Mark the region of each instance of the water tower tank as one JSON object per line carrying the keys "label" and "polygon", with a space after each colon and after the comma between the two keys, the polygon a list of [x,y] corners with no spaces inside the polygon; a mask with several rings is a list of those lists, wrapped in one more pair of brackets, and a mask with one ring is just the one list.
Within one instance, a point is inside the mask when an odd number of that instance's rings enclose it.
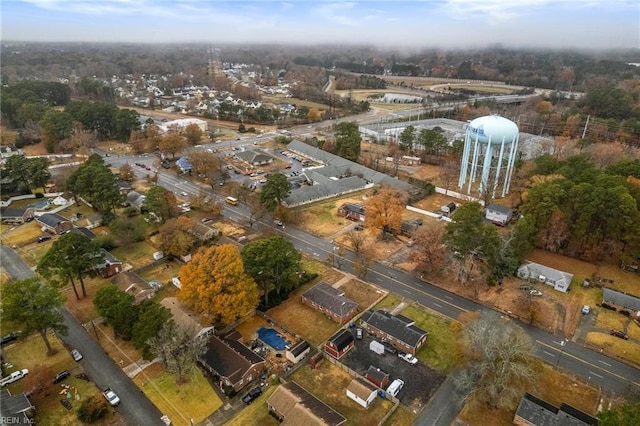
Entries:
{"label": "water tower tank", "polygon": [[[476,190],[479,197],[487,199],[488,194],[495,198],[496,190],[501,185],[503,198],[508,192],[517,153],[517,147],[519,136],[519,130],[515,123],[503,117],[496,115],[489,115],[472,120],[467,126],[458,188],[462,189],[468,182],[467,193],[471,195]],[[478,187],[472,185],[479,176],[480,180]]]}

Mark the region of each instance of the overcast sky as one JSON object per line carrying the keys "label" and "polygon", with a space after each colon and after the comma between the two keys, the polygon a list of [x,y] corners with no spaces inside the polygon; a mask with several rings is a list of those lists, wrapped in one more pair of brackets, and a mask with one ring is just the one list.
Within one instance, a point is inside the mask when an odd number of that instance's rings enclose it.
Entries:
{"label": "overcast sky", "polygon": [[640,48],[640,2],[636,0],[463,0],[415,1],[375,0],[350,2],[318,0],[257,1],[181,0],[1,0],[1,36],[3,41],[69,41],[253,43],[257,42],[368,44],[392,46],[451,48],[456,47],[483,47],[498,43],[506,47]]}

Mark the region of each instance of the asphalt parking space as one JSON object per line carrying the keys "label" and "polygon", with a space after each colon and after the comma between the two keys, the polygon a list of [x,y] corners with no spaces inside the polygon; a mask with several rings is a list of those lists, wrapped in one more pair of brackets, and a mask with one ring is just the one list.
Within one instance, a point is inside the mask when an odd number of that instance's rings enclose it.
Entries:
{"label": "asphalt parking space", "polygon": [[[365,330],[362,340],[355,340],[355,347],[348,352],[340,361],[360,374],[365,375],[370,366],[378,368],[390,375],[389,383],[398,378],[402,379],[406,384],[397,396],[403,404],[411,405],[417,402],[421,405],[425,405],[431,396],[445,379],[445,375],[434,370],[420,362],[412,365],[392,353],[377,354],[369,349],[369,343],[374,340],[374,336],[368,335]],[[355,327],[351,331],[355,337]]]}

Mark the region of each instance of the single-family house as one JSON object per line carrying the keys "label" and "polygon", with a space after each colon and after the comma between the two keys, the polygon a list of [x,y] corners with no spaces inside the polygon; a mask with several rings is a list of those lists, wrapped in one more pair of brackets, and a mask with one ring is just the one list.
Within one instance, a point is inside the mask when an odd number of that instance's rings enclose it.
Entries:
{"label": "single-family house", "polygon": [[230,334],[221,338],[215,335],[211,335],[207,343],[206,351],[199,359],[200,363],[211,373],[218,376],[221,384],[232,387],[237,392],[260,375],[266,368],[265,360],[240,342],[241,335],[235,331]]}
{"label": "single-family house", "polygon": [[70,231],[71,233],[75,233],[83,236],[90,240],[92,240],[96,238],[96,236],[89,228],[85,227],[73,227]]}
{"label": "single-family house", "polygon": [[27,425],[34,424],[34,417],[36,413],[36,409],[25,393],[12,395],[6,387],[1,389],[0,390],[0,408],[1,418],[5,420],[1,424],[8,424]]}
{"label": "single-family house", "polygon": [[294,364],[298,363],[300,361],[310,353],[311,347],[309,343],[305,340],[301,340],[293,346],[285,351],[285,357],[286,359]]}
{"label": "single-family house", "polygon": [[176,162],[176,166],[177,166],[181,173],[191,173],[193,168],[192,164],[190,162],[187,157],[180,157]]}
{"label": "single-family house", "polygon": [[97,268],[103,278],[109,278],[119,273],[123,270],[123,263],[112,254],[101,247],[100,251],[104,257],[103,263],[97,266]]}
{"label": "single-family house", "polygon": [[197,238],[203,241],[208,241],[217,236],[221,234],[218,228],[212,227],[200,222],[194,222],[194,223],[189,232]]}
{"label": "single-family house", "polygon": [[21,208],[2,207],[0,210],[0,219],[2,223],[21,224],[33,220],[34,216],[35,209],[27,207]]}
{"label": "single-family house", "polygon": [[603,288],[603,302],[607,303],[607,304],[616,306],[617,308],[622,309],[628,310],[633,312],[640,317],[640,298],[637,297],[630,294],[618,291],[608,288]]}
{"label": "single-family house", "polygon": [[338,210],[338,214],[350,220],[355,221],[365,221],[365,209],[363,204],[357,203],[358,204],[350,203],[345,203],[340,206]]}
{"label": "single-family house", "polygon": [[125,195],[132,191],[133,189],[132,185],[128,182],[120,180],[115,183],[116,187],[117,187],[120,194]]}
{"label": "single-family house", "polygon": [[192,333],[194,338],[200,337],[207,338],[214,334],[214,327],[210,325],[203,325],[199,319],[199,315],[195,313],[175,297],[166,297],[159,303],[164,307],[171,311],[173,320],[183,329]]}
{"label": "single-family house", "polygon": [[498,225],[503,226],[507,225],[511,220],[514,214],[514,210],[510,208],[501,205],[495,204],[491,204],[485,208],[485,219],[486,219]]}
{"label": "single-family house", "polygon": [[269,155],[251,150],[246,150],[236,154],[236,157],[252,166],[258,166],[270,164],[275,159]]}
{"label": "single-family house", "polygon": [[60,195],[51,200],[51,203],[57,206],[64,206],[68,204],[69,204],[70,200]]}
{"label": "single-family house", "polygon": [[412,237],[419,228],[418,224],[412,221],[402,221],[401,226],[400,233],[404,236],[408,237]]}
{"label": "single-family house", "polygon": [[380,388],[385,388],[388,383],[390,379],[390,375],[379,368],[373,367],[375,366],[370,366],[365,375],[368,380],[375,385]]}
{"label": "single-family house", "polygon": [[415,325],[415,321],[402,315],[393,315],[381,310],[371,310],[364,313],[361,318],[362,326],[370,333],[378,337],[383,341],[389,342],[403,351],[403,352],[415,355],[418,351],[427,341],[429,333]]}
{"label": "single-family house", "polygon": [[280,426],[297,426],[301,425],[328,426],[343,426],[346,422],[346,418],[299,385],[295,382],[289,382],[279,386],[269,398],[267,404],[270,412],[274,414],[280,421]]}
{"label": "single-family house", "polygon": [[115,285],[120,290],[134,297],[134,304],[137,305],[146,299],[150,299],[155,295],[156,289],[151,286],[141,277],[135,272],[130,270],[118,274],[111,279],[111,283]]}
{"label": "single-family house", "polygon": [[70,231],[73,225],[69,220],[57,214],[46,213],[48,214],[39,215],[36,219],[37,222],[42,225],[43,229],[55,234],[62,234]]}
{"label": "single-family house", "polygon": [[368,382],[359,378],[354,378],[347,387],[346,392],[347,397],[348,397],[364,408],[368,408],[368,407],[375,399],[377,395],[377,388]]}
{"label": "single-family house", "polygon": [[527,261],[519,267],[517,271],[517,276],[522,279],[538,281],[553,286],[556,291],[567,292],[573,278],[573,274],[548,267],[534,262]]}
{"label": "single-family house", "polygon": [[526,393],[521,400],[518,407],[513,420],[514,424],[520,426],[594,426],[598,425],[598,419],[576,408],[564,403],[558,408],[547,402],[528,393]]}
{"label": "single-family house", "polygon": [[329,339],[325,344],[325,352],[334,358],[339,359],[343,356],[354,346],[355,342],[354,338],[352,334],[349,330],[342,329]]}
{"label": "single-family house", "polygon": [[303,303],[325,314],[334,321],[343,324],[351,318],[357,313],[358,304],[344,296],[344,292],[339,289],[333,287],[325,282],[321,282],[303,293],[302,298]]}
{"label": "single-family house", "polygon": [[130,192],[126,194],[126,204],[133,207],[137,208],[139,210],[141,209],[143,204],[146,197],[145,195],[141,194],[136,191],[130,191]]}

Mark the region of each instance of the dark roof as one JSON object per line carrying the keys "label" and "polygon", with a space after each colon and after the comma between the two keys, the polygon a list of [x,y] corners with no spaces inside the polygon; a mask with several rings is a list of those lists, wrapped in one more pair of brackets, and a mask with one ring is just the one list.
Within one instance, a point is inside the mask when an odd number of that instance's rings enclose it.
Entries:
{"label": "dark roof", "polygon": [[510,208],[497,204],[490,204],[487,208],[487,210],[490,210],[509,216],[513,215],[514,210]]}
{"label": "dark roof", "polygon": [[419,225],[413,222],[409,221],[403,221],[401,224],[401,231],[410,234],[414,232],[418,229]]}
{"label": "dark roof", "polygon": [[328,341],[332,343],[336,346],[337,350],[340,351],[347,347],[351,343],[355,340],[351,332],[345,329],[344,329],[339,332],[330,338]]}
{"label": "dark roof", "polygon": [[348,314],[356,308],[357,308],[358,304],[345,297],[343,292],[338,289],[334,288],[326,282],[320,282],[315,286],[306,291],[302,296],[328,310],[334,314],[341,317]]}
{"label": "dark roof", "polygon": [[299,385],[295,382],[289,382],[276,389],[267,402],[278,411],[286,418],[294,421],[297,420],[310,419],[303,412],[309,412],[315,417],[319,419],[327,425],[341,425],[346,422],[346,418]]}
{"label": "dark roof", "polygon": [[86,237],[91,240],[95,239],[96,235],[89,229],[85,227],[73,227],[70,231],[70,232],[85,236]]}
{"label": "dark roof", "polygon": [[361,204],[344,203],[340,208],[344,210],[362,215],[365,215],[365,209],[363,205]]}
{"label": "dark roof", "polygon": [[100,250],[103,255],[105,260],[105,264],[114,264],[119,263],[123,263],[112,254],[108,251],[102,248]]}
{"label": "dark roof", "polygon": [[361,319],[368,324],[404,343],[412,347],[416,347],[421,338],[429,333],[414,325],[414,321],[402,315],[391,315],[386,312],[379,310],[365,312]]}
{"label": "dark roof", "polygon": [[22,208],[19,208],[4,207],[0,208],[0,217],[4,218],[9,217],[21,217],[29,210],[34,210],[31,208],[26,207]]}
{"label": "dark roof", "polygon": [[640,298],[626,293],[607,288],[603,288],[603,301],[613,303],[635,311],[640,311]]}
{"label": "dark roof", "polygon": [[366,373],[366,376],[374,379],[381,383],[385,377],[389,378],[389,374],[373,366],[370,366]]}
{"label": "dark roof", "polygon": [[527,392],[521,400],[517,410],[516,415],[537,426],[575,426],[598,425],[598,420],[591,416],[566,404],[562,404],[560,409],[547,402],[528,393]]}
{"label": "dark roof", "polygon": [[225,377],[234,384],[238,383],[246,372],[254,365],[264,362],[264,359],[237,341],[229,340],[224,340],[214,335],[207,342],[205,354],[200,359],[221,376]]}
{"label": "dark roof", "polygon": [[264,162],[273,161],[273,157],[265,154],[256,152],[252,150],[246,150],[235,154],[242,160],[252,164],[255,162],[261,163]]}
{"label": "dark roof", "polygon": [[69,220],[57,214],[54,214],[48,213],[39,216],[36,220],[50,227],[54,227],[63,222],[69,222]]}
{"label": "dark roof", "polygon": [[132,185],[128,182],[124,181],[118,181],[114,184],[120,189],[132,189]]}
{"label": "dark roof", "polygon": [[12,395],[6,388],[0,389],[0,406],[3,417],[13,419],[11,420],[21,421],[13,424],[29,424],[26,417],[22,413],[34,407],[24,393],[16,395]]}
{"label": "dark roof", "polygon": [[299,342],[290,349],[288,351],[295,357],[299,356],[301,354],[310,347],[309,343],[304,340],[302,340]]}

